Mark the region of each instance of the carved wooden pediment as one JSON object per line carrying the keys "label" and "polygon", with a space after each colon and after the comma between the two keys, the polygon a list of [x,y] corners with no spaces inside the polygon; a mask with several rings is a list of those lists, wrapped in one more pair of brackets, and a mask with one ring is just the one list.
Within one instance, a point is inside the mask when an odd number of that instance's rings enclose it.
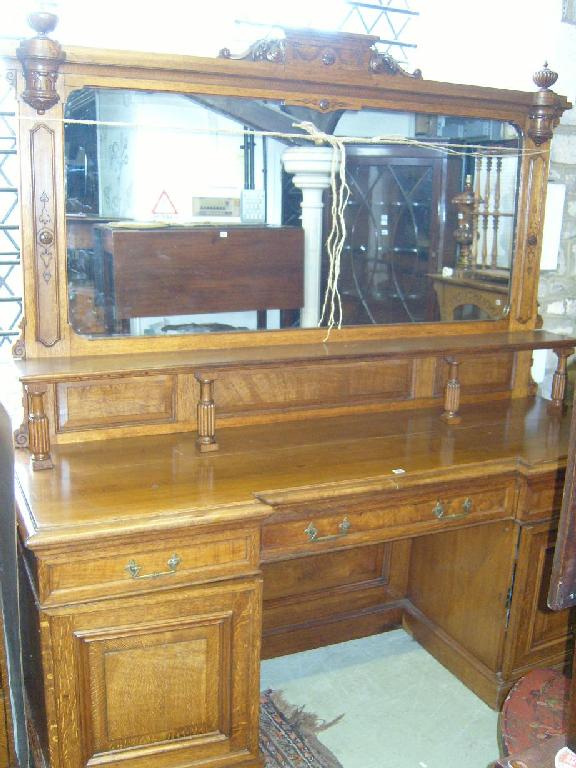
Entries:
{"label": "carved wooden pediment", "polygon": [[396,75],[422,79],[421,70],[416,70],[411,74],[405,71],[390,54],[378,52],[375,47],[380,38],[374,36],[346,33],[336,33],[284,28],[285,39],[263,39],[256,42],[244,53],[235,55],[227,48],[222,49],[219,55],[223,58],[238,60],[261,61],[285,65],[302,64],[312,67],[322,68],[335,66],[340,69]]}

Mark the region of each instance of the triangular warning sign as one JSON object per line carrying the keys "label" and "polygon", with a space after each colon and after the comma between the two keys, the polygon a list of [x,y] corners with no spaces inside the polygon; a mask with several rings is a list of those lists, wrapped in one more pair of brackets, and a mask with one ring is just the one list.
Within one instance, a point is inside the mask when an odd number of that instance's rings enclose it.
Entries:
{"label": "triangular warning sign", "polygon": [[156,215],[160,214],[163,215],[173,215],[178,213],[175,207],[170,198],[165,190],[163,190],[160,195],[153,208],[152,209],[152,213]]}

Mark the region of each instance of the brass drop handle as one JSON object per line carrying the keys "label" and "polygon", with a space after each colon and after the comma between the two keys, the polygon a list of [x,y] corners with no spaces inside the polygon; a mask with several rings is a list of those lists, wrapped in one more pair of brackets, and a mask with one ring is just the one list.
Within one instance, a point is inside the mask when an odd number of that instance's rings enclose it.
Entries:
{"label": "brass drop handle", "polygon": [[182,560],[175,552],[167,562],[168,570],[164,571],[153,572],[148,574],[140,574],[142,567],[137,564],[135,560],[130,560],[124,570],[126,570],[133,579],[153,579],[174,574]]}
{"label": "brass drop handle", "polygon": [[304,531],[307,535],[310,542],[320,542],[338,539],[348,534],[352,525],[346,515],[338,526],[340,533],[328,535],[319,536],[319,531],[311,521],[308,526]]}
{"label": "brass drop handle", "polygon": [[439,500],[437,501],[433,509],[433,514],[437,519],[446,520],[451,520],[465,517],[470,514],[473,508],[473,502],[468,496],[462,504],[462,512],[447,515],[443,503]]}

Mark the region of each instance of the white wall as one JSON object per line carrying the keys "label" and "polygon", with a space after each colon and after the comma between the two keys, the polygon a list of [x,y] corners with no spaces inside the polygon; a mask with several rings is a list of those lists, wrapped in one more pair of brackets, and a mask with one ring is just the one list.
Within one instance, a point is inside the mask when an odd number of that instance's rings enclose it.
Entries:
{"label": "white wall", "polygon": [[[566,96],[572,103],[576,102],[576,25],[562,22],[562,0],[548,0],[540,4],[530,0],[483,0],[477,3],[453,0],[422,2],[416,37],[420,45],[413,55],[413,65],[421,68],[425,78],[521,90],[535,90],[531,75],[547,61],[551,69],[560,74],[553,90]],[[539,310],[543,317],[544,327],[555,332],[575,333],[576,326],[576,108],[564,113],[552,143],[551,179],[567,185],[557,269],[542,272],[539,295]],[[536,355],[536,364],[533,375],[540,384],[541,395],[548,396],[553,369],[556,363],[555,355],[544,353]]]}
{"label": "white wall", "polygon": [[[533,90],[532,74],[542,66],[545,60],[560,75],[555,90],[574,100],[576,93],[576,26],[561,22],[562,0],[548,0],[544,3],[537,3],[532,0],[484,0],[477,2],[462,0],[435,0],[431,2],[421,2],[417,33],[418,47],[414,54],[414,64],[422,69],[425,78],[521,90]],[[572,113],[571,120],[576,121]]]}

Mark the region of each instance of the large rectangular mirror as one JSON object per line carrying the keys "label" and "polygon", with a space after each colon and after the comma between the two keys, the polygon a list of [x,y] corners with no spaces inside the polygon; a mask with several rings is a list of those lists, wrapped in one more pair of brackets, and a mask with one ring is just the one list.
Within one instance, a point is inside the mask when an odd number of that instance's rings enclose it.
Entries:
{"label": "large rectangular mirror", "polygon": [[[72,92],[66,103],[65,157],[69,316],[74,331],[86,336],[157,335],[313,327],[327,324],[332,309],[343,326],[465,320],[498,320],[507,313],[516,218],[520,141],[516,128],[497,120],[373,110],[320,112],[270,101],[228,97],[85,88]],[[313,131],[332,137],[345,148],[344,165],[341,156]],[[327,250],[336,216],[342,240]]]}

